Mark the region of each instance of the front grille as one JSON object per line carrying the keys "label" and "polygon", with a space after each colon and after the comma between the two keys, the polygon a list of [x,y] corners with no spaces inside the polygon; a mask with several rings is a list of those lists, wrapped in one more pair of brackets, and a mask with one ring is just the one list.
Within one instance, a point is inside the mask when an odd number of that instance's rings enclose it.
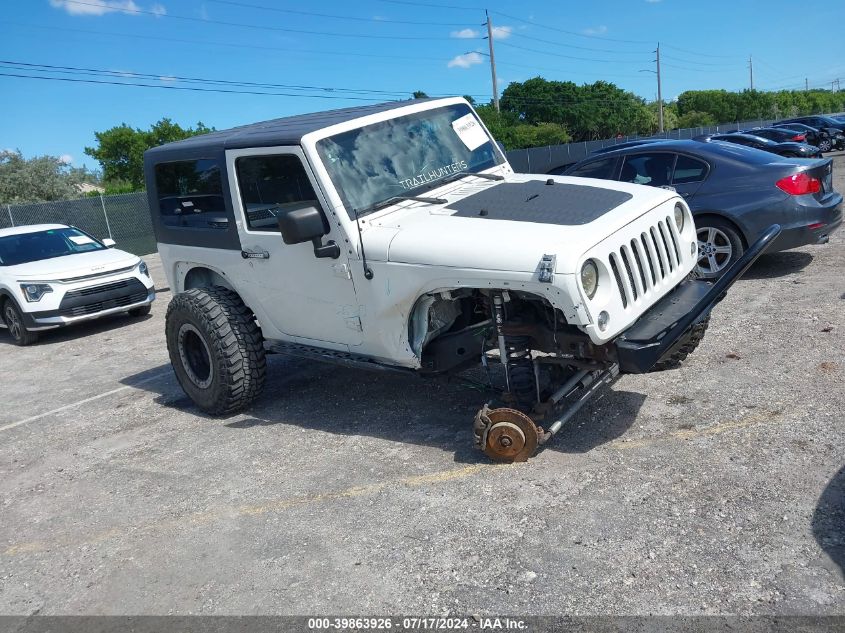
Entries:
{"label": "front grille", "polygon": [[127,306],[144,301],[148,295],[148,289],[137,278],[132,278],[109,283],[79,289],[66,293],[61,302],[58,312],[60,316],[71,317],[89,315],[114,308]]}
{"label": "front grille", "polygon": [[653,290],[662,286],[664,281],[682,267],[682,262],[679,237],[676,232],[673,219],[668,216],[650,227],[628,243],[622,245],[609,255],[609,265],[615,279],[620,299],[624,308],[647,295]]}
{"label": "front grille", "polygon": [[88,287],[70,291],[65,295],[65,299],[88,296],[100,293],[126,288],[133,282],[139,285],[142,285],[138,280],[133,278],[134,279],[126,279],[106,284]]}

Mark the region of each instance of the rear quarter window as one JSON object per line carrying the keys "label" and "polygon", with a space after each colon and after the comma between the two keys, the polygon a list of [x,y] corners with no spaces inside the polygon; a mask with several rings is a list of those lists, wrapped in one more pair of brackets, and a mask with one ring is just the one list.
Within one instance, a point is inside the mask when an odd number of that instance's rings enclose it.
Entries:
{"label": "rear quarter window", "polygon": [[673,184],[680,184],[700,182],[706,178],[709,168],[706,162],[684,155],[678,155],[672,180]]}
{"label": "rear quarter window", "polygon": [[161,163],[155,166],[155,177],[158,200],[158,209],[162,224],[169,227],[191,229],[225,229],[229,226],[222,186],[221,167],[218,161],[213,159],[198,159],[194,160]]}

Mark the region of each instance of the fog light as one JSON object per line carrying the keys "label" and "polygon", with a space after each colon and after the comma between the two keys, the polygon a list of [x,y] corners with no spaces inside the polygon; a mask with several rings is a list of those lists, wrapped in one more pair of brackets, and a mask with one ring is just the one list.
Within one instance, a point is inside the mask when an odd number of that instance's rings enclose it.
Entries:
{"label": "fog light", "polygon": [[609,313],[605,311],[601,311],[598,317],[597,323],[600,331],[606,330],[608,325],[609,319]]}

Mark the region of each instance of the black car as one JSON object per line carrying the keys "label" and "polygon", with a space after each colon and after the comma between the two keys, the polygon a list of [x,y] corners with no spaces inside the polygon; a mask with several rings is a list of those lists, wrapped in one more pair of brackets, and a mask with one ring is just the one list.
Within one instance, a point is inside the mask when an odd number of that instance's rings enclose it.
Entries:
{"label": "black car", "polygon": [[698,274],[706,278],[718,278],[768,226],[776,222],[784,228],[777,241],[769,250],[774,251],[827,242],[831,233],[842,224],[842,196],[832,188],[832,159],[796,160],[733,144],[704,142],[693,140],[665,140],[660,142],[626,148],[589,157],[566,170],[564,175],[595,178],[672,188],[684,197],[693,214],[697,228],[699,253]]}
{"label": "black car", "polygon": [[834,118],[822,115],[811,115],[807,116],[782,120],[781,123],[802,123],[818,129],[827,131],[831,136],[834,146],[838,149],[845,149],[845,123]]}
{"label": "black car", "polygon": [[822,156],[818,148],[805,143],[789,142],[776,142],[769,139],[747,133],[735,133],[731,134],[721,134],[704,137],[700,140],[722,141],[741,145],[787,157],[806,158],[818,158]]}
{"label": "black car", "polygon": [[802,123],[787,123],[780,122],[772,124],[772,128],[783,129],[805,135],[805,142],[818,148],[823,153],[829,152],[833,147],[833,139],[828,131],[812,127]]}
{"label": "black car", "polygon": [[815,145],[808,141],[806,133],[789,130],[783,128],[765,127],[760,127],[743,131],[740,133],[765,138],[780,143],[787,142],[804,143],[810,145]]}

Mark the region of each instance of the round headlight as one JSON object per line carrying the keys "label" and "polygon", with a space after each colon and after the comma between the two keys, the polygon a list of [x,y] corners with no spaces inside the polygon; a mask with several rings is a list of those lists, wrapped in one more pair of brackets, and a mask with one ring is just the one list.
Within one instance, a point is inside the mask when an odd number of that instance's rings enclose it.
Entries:
{"label": "round headlight", "polygon": [[679,204],[676,204],[674,212],[674,217],[677,228],[679,232],[683,230],[685,219],[685,215],[683,207]]}
{"label": "round headlight", "polygon": [[588,298],[591,299],[595,296],[598,283],[598,270],[594,261],[590,259],[583,264],[581,271],[581,284]]}

